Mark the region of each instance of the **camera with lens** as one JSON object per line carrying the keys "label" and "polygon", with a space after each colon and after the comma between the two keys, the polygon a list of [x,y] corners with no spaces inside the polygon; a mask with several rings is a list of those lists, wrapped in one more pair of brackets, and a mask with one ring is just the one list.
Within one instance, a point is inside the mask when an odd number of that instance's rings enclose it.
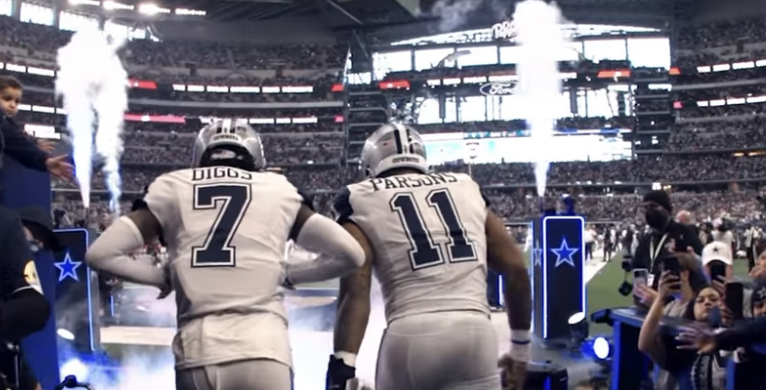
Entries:
{"label": "camera with lens", "polygon": [[618,293],[623,296],[627,296],[631,295],[633,287],[631,283],[627,281],[628,274],[633,270],[632,261],[632,254],[626,253],[623,258],[621,265],[624,272],[624,278],[621,284],[618,289]]}

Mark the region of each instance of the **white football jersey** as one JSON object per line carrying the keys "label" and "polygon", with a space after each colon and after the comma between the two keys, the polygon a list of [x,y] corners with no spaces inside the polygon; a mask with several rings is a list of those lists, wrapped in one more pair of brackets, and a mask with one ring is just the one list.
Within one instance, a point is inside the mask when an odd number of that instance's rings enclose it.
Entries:
{"label": "white football jersey", "polygon": [[716,241],[722,242],[728,246],[732,246],[735,240],[733,233],[730,231],[721,231],[716,229],[712,231],[713,239]]}
{"label": "white football jersey", "polygon": [[475,181],[469,175],[454,173],[408,174],[366,180],[346,187],[335,199],[334,209],[339,222],[351,221],[358,225],[368,238],[374,252],[374,272],[380,283],[385,304],[386,318],[389,323],[399,317],[429,312],[470,310],[489,314],[487,295],[486,227],[487,203]]}
{"label": "white football jersey", "polygon": [[166,244],[176,293],[178,331],[173,344],[177,367],[185,368],[245,359],[264,358],[291,364],[290,350],[287,335],[287,317],[283,302],[284,255],[289,234],[304,199],[283,175],[247,171],[228,167],[204,167],[176,171],[159,176],[151,185],[145,198],[148,207],[160,223]]}

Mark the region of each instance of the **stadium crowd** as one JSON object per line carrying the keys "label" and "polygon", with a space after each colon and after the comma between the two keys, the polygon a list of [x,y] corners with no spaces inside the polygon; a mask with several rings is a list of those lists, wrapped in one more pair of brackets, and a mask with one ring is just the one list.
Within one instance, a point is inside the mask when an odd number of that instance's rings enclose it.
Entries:
{"label": "stadium crowd", "polygon": [[[542,203],[535,193],[536,176],[532,164],[507,162],[466,164],[467,155],[433,167],[434,172],[453,171],[468,173],[481,185],[494,210],[507,221],[521,224],[540,215],[541,204],[555,204],[563,210],[569,202],[555,202],[570,196],[576,200],[576,211],[590,222],[603,223],[596,235],[605,249],[604,261],[609,261],[613,249],[622,246],[640,263],[647,253],[635,249],[652,241],[652,234],[662,235],[659,247],[671,231],[671,217],[676,210],[690,211],[690,216],[679,212],[676,222],[699,234],[702,245],[733,228],[738,229],[730,248],[755,249],[754,229],[763,227],[766,201],[761,199],[761,187],[766,181],[766,144],[763,140],[766,109],[766,86],[766,69],[760,68],[701,73],[692,70],[701,65],[766,58],[766,51],[756,45],[766,42],[766,21],[759,18],[736,22],[713,23],[681,29],[677,64],[686,70],[673,81],[684,88],[640,91],[646,99],[633,99],[632,116],[594,117],[560,118],[554,125],[562,138],[598,134],[601,141],[638,139],[641,131],[659,134],[657,142],[634,144],[636,157],[625,160],[553,162],[548,170],[546,199]],[[330,213],[329,204],[338,188],[362,178],[356,163],[358,148],[369,132],[345,126],[346,122],[362,122],[371,130],[390,113],[371,100],[368,111],[347,112],[346,106],[329,108],[234,109],[219,105],[211,109],[170,104],[178,101],[240,103],[261,102],[288,103],[314,101],[338,101],[347,98],[332,90],[347,55],[345,46],[296,45],[275,47],[233,44],[133,41],[123,51],[127,63],[154,70],[132,72],[133,77],[151,79],[165,84],[196,83],[207,85],[312,85],[314,89],[305,93],[255,94],[189,92],[163,88],[151,91],[132,89],[130,113],[173,116],[179,123],[152,123],[146,119],[128,121],[124,135],[125,152],[122,158],[122,182],[126,193],[119,206],[127,211],[154,178],[168,171],[188,166],[196,132],[205,122],[200,117],[248,117],[261,134],[269,169],[285,175],[304,192],[313,194],[315,206],[321,213]],[[102,174],[95,174],[92,208],[84,210],[75,182],[54,180],[54,216],[59,227],[92,223],[91,227],[102,230],[114,217],[108,208]],[[26,50],[29,58],[50,61],[55,48],[65,43],[70,33],[0,17],[0,44]],[[424,133],[469,133],[466,138],[527,136],[527,123],[521,120],[426,124],[416,127]],[[703,287],[692,285],[694,278],[680,277],[679,295],[660,310],[666,315],[677,315],[666,308],[684,300],[685,317],[701,322],[709,319],[696,311],[705,299],[724,300],[718,285]],[[508,68],[501,65],[389,73],[388,79],[423,80],[434,77],[468,77]],[[54,107],[57,102],[44,88],[51,89],[51,78],[26,74],[20,78],[34,88],[23,97],[26,104]],[[677,253],[680,272],[706,271],[711,278],[710,259],[694,241],[684,252]],[[635,287],[636,305],[656,307],[670,298],[664,277],[656,286]],[[760,297],[752,291],[749,316],[765,316],[766,298],[766,257],[759,277],[751,275]],[[63,131],[65,117],[29,109],[15,117],[20,123],[52,125]],[[561,65],[564,71],[587,71],[631,66],[623,62],[586,60]],[[699,358],[694,353],[694,369],[705,366],[717,383],[708,390],[723,390],[726,381],[715,362]],[[201,71],[164,71],[189,62],[233,72],[224,78]],[[664,371],[665,355],[676,348],[670,344],[654,355],[650,344],[639,341],[639,348]],[[649,210],[663,208],[664,224],[652,224]],[[168,100],[161,109],[135,100],[143,98]],[[18,52],[0,53],[1,61],[20,61]],[[655,257],[645,267],[656,276]],[[684,367],[699,384],[700,372]],[[673,203],[663,191],[647,191],[661,187],[670,190]],[[656,389],[674,389],[662,384],[659,374]],[[611,129],[636,130],[630,136]],[[289,73],[296,70],[311,70],[315,72]],[[726,270],[727,283],[734,281]],[[642,122],[640,115],[654,119]],[[635,238],[635,246],[624,244]],[[652,322],[649,315],[643,326]]]}
{"label": "stadium crowd", "polygon": [[[739,158],[716,156],[665,156],[660,159],[648,158],[607,162],[575,162],[553,163],[548,176],[549,185],[557,187],[577,187],[581,185],[628,186],[632,183],[641,183],[645,186],[655,182],[695,182],[716,181],[723,183],[740,180],[756,179],[761,180],[766,179],[766,160],[762,157]],[[492,194],[493,204],[500,215],[510,220],[529,219],[539,214],[538,199],[512,190],[521,185],[529,189],[534,186],[535,180],[532,165],[524,163],[509,164],[479,164],[470,166],[471,175]],[[743,191],[731,193],[712,193],[688,194],[680,198],[686,208],[694,211],[700,218],[709,219],[724,216],[741,220],[751,220],[760,218],[760,205],[755,199],[757,194]],[[323,211],[327,212],[332,191],[360,177],[355,168],[328,167],[311,169],[296,167],[287,169],[285,173],[295,185],[309,192],[318,193],[317,206]],[[634,195],[582,195],[578,212],[593,220],[605,220],[635,223],[641,217],[641,199]],[[137,196],[154,177],[174,167],[162,167],[139,168],[126,165],[123,171],[124,188]],[[436,166],[437,170],[461,171],[468,172],[468,166],[464,165]],[[76,187],[73,183],[57,182],[56,188],[74,191]],[[103,183],[97,175],[93,188],[104,191]],[[69,208],[77,205],[75,201]]]}
{"label": "stadium crowd", "polygon": [[678,58],[675,65],[688,68],[692,68],[703,65],[711,65],[729,61],[733,62],[766,58],[766,51],[759,45],[766,41],[766,20],[758,15],[745,19],[741,19],[711,22],[700,25],[689,25],[681,28],[678,37]]}
{"label": "stadium crowd", "polygon": [[[329,91],[345,62],[347,49],[341,45],[324,47],[306,45],[273,47],[232,44],[135,41],[128,42],[123,53],[133,76],[168,84],[195,83],[202,85],[312,85],[312,93],[248,94],[189,92],[162,88],[154,90],[131,89],[131,98],[228,102],[289,102],[338,100],[339,96]],[[755,181],[766,180],[763,156],[739,158],[724,152],[733,149],[756,149],[763,145],[763,103],[701,108],[685,103],[678,125],[660,119],[656,128],[671,131],[668,141],[657,145],[636,145],[637,150],[669,151],[674,153],[643,155],[636,159],[604,162],[563,162],[552,164],[547,180],[553,188],[608,185],[614,188],[630,188],[626,183],[709,182]],[[345,135],[339,109],[272,109],[255,113],[237,109],[214,109],[203,112],[210,116],[318,117],[317,124],[253,125],[263,136],[267,161],[278,167],[300,188],[316,193],[319,208],[326,211],[331,192],[360,177],[355,166],[346,167],[345,160],[357,157],[348,153],[347,141],[362,141],[365,133]],[[186,124],[127,123],[123,176],[125,191],[138,197],[149,182],[164,171],[188,165],[193,136],[202,123],[189,120]],[[530,218],[538,213],[538,200],[529,194],[536,179],[529,164],[513,163],[464,165],[458,160],[455,165],[441,166],[434,169],[468,171],[487,191],[497,211],[510,220]],[[676,64],[687,69],[726,60],[757,58],[765,53],[757,49],[734,50],[729,47],[732,37],[748,36],[747,44],[764,41],[766,28],[762,20],[739,24],[707,26],[682,29]],[[0,16],[1,45],[25,50],[0,52],[0,59],[24,64],[24,58],[53,63],[55,49],[66,43],[71,33]],[[675,194],[678,206],[692,210],[702,218],[714,218],[724,215],[746,220],[760,217],[760,207],[752,191]],[[640,199],[633,195],[619,195],[620,191],[606,195],[597,191],[580,191],[578,210],[592,220],[640,221]],[[526,128],[524,120],[431,124],[418,126],[423,133],[520,131]],[[764,94],[763,85],[694,89],[677,93],[678,100],[694,101],[749,97]],[[678,84],[721,83],[736,80],[755,80],[765,75],[762,68],[707,73],[684,72]],[[635,117],[561,118],[556,125],[559,130],[624,128],[633,129]],[[24,103],[55,107],[53,96],[38,89],[53,87],[53,78],[29,74],[14,74],[26,84],[38,88],[25,94]],[[391,73],[386,77],[412,79],[480,74],[495,70],[492,65],[454,69]],[[21,111],[17,119],[23,123],[64,126],[64,116]],[[61,195],[56,206],[69,212],[72,221],[82,218],[77,202]],[[194,72],[184,68],[186,63],[203,64],[207,67],[234,70],[224,77],[200,69]],[[636,101],[641,111],[661,111],[669,109],[661,101]],[[144,114],[168,114],[153,107],[131,104],[130,112]],[[591,68],[608,68],[627,64],[604,61],[579,65]],[[200,115],[199,110],[172,108],[175,116],[193,117]],[[55,189],[66,192],[76,189],[73,183],[55,182]],[[309,79],[291,70],[318,70]],[[105,203],[97,202],[92,212],[106,213]],[[359,112],[360,118],[379,120],[372,112]],[[699,48],[721,48],[715,54]],[[103,190],[97,174],[95,189]],[[570,72],[579,70],[571,64],[566,64]],[[149,73],[134,66],[153,69]]]}
{"label": "stadium crowd", "polygon": [[[126,43],[122,53],[132,78],[166,84],[168,88],[148,89],[131,89],[131,97],[197,101],[241,102],[296,102],[334,99],[331,86],[339,81],[347,56],[348,48],[342,45],[321,45],[303,44],[299,45],[257,46],[238,43],[154,42],[150,40],[133,40]],[[72,33],[49,26],[22,22],[6,16],[0,16],[0,45],[21,50],[4,50],[0,52],[0,61],[23,65],[38,65],[42,61],[50,69],[55,69],[55,54],[58,48],[66,44]],[[176,90],[170,85],[187,83],[208,86],[309,86],[313,89],[300,93],[241,93],[189,92]],[[30,74],[17,74],[25,84],[53,89],[53,77]],[[189,68],[186,64],[205,64],[206,68],[232,71],[223,73]]]}

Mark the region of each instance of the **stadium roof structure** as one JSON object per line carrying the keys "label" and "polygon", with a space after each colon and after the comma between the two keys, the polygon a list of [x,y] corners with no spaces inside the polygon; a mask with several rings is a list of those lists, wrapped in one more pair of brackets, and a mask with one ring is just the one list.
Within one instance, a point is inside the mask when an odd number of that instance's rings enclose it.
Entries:
{"label": "stadium roof structure", "polygon": [[[376,40],[391,41],[432,34],[488,27],[500,21],[501,15],[510,16],[517,0],[157,0],[159,6],[170,8],[183,8],[207,11],[205,19],[212,22],[255,21],[281,18],[287,16],[304,16],[320,18],[328,27],[337,31],[360,31],[369,36],[375,36]],[[557,0],[567,18],[577,23],[623,25],[659,28],[666,27],[673,18],[678,3],[693,0]],[[456,19],[460,13],[459,23],[447,23],[452,31],[444,31],[444,19]],[[137,5],[147,0],[123,0],[119,2]]]}
{"label": "stadium roof structure", "polygon": [[[662,29],[668,28],[676,18],[677,2],[686,0],[558,0],[557,2],[565,17],[573,23],[582,24],[648,27]],[[421,0],[421,9],[427,10],[419,23],[407,23],[394,26],[366,26],[369,34],[382,42],[391,42],[409,38],[458,31],[487,28],[496,23],[510,19],[517,0],[508,1],[501,7],[497,6],[498,1],[486,0],[476,0],[472,3],[468,0],[469,4],[473,4],[477,1],[483,3],[479,6],[462,8],[458,7],[457,11],[465,15],[457,25],[451,20],[444,14],[455,9],[448,6],[445,13],[436,0]]]}

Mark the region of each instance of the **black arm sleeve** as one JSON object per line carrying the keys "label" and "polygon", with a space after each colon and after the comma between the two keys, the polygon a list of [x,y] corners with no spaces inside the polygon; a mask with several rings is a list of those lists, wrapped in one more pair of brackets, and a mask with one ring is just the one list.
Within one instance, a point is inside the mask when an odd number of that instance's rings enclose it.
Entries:
{"label": "black arm sleeve", "polygon": [[651,235],[642,235],[639,240],[635,253],[631,260],[631,269],[636,269],[643,268],[648,269],[651,274],[654,271],[650,269],[651,267],[648,250],[649,244],[652,239]]}
{"label": "black arm sleeve", "polygon": [[316,212],[316,210],[314,206],[314,200],[313,196],[307,194],[299,190],[298,192],[302,199],[302,204],[306,206],[311,210]]}
{"label": "black arm sleeve", "polygon": [[715,336],[717,347],[722,350],[732,350],[752,344],[761,343],[766,343],[766,317],[756,320],[725,331]]}
{"label": "black arm sleeve", "polygon": [[46,161],[49,157],[47,153],[38,148],[37,145],[28,138],[14,121],[7,117],[0,128],[4,139],[4,152],[9,156],[28,168],[43,172],[47,171]]}
{"label": "black arm sleeve", "polygon": [[7,340],[17,341],[44,328],[51,311],[50,306],[44,296],[33,289],[29,288],[15,293],[9,298],[0,302],[0,336]]}
{"label": "black arm sleeve", "polygon": [[348,187],[345,187],[337,193],[333,201],[332,206],[333,212],[337,223],[351,222],[351,217],[353,214],[353,209],[350,203],[350,191]]}

